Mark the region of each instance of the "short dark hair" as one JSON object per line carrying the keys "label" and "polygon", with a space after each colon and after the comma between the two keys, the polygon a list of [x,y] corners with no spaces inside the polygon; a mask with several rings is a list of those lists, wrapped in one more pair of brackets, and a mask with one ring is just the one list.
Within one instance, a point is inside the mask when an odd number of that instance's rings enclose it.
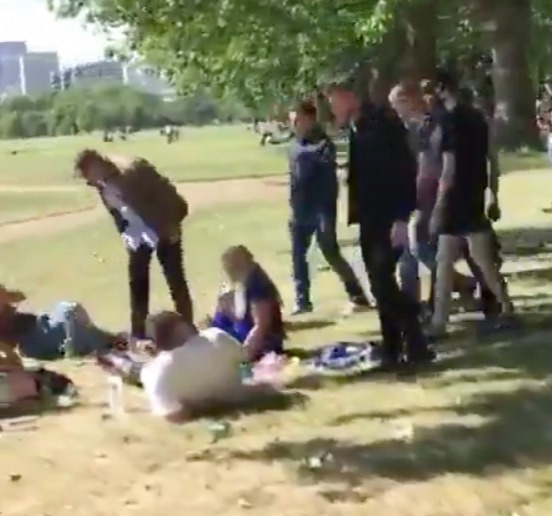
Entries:
{"label": "short dark hair", "polygon": [[307,100],[303,100],[297,104],[295,110],[297,114],[301,114],[312,118],[316,118],[317,114],[317,109],[315,104],[312,100],[308,99]]}
{"label": "short dark hair", "polygon": [[327,96],[337,91],[348,92],[355,92],[355,80],[352,74],[342,78],[334,80],[326,84],[324,88],[324,92]]}
{"label": "short dark hair", "polygon": [[178,324],[184,321],[181,315],[175,312],[169,311],[161,311],[157,313],[149,315],[146,320],[147,338],[153,341],[158,348],[164,350],[170,349],[174,331]]}
{"label": "short dark hair", "polygon": [[435,76],[435,81],[437,89],[449,91],[451,93],[458,93],[458,80],[455,74],[448,70],[442,69],[438,69]]}
{"label": "short dark hair", "polygon": [[101,154],[97,151],[93,149],[84,149],[77,154],[74,164],[75,175],[78,177],[82,177],[82,172],[86,169],[89,164],[100,161],[104,159]]}

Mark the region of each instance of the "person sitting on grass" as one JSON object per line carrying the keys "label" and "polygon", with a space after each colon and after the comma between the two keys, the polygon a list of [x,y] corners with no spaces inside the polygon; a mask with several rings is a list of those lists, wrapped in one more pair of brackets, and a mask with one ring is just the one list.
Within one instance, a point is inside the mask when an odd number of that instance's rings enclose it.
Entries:
{"label": "person sitting on grass", "polygon": [[79,303],[63,301],[57,303],[50,312],[42,313],[21,312],[18,306],[27,299],[23,292],[16,290],[10,290],[0,284],[0,341],[11,347],[20,351],[22,355],[39,360],[50,360],[60,358],[69,354],[80,356],[88,355],[101,349],[106,349],[118,341],[120,337],[98,328],[92,321],[86,310]]}
{"label": "person sitting on grass", "polygon": [[207,325],[227,332],[243,345],[247,359],[252,362],[257,361],[265,355],[271,353],[282,354],[285,335],[282,313],[282,303],[279,291],[264,269],[256,262],[251,252],[243,245],[229,247],[222,255],[222,262],[223,268],[231,283],[231,288],[221,294],[218,301],[214,316],[207,319]]}
{"label": "person sitting on grass", "polygon": [[234,338],[218,328],[208,328],[198,333],[193,325],[184,321],[181,315],[174,312],[165,311],[148,317],[146,324],[146,333],[151,342],[147,349],[152,358],[143,365],[139,374],[141,384],[144,389],[152,413],[172,423],[183,423],[212,408],[233,405],[242,400],[244,390],[242,386],[240,366],[245,358],[242,346]]}

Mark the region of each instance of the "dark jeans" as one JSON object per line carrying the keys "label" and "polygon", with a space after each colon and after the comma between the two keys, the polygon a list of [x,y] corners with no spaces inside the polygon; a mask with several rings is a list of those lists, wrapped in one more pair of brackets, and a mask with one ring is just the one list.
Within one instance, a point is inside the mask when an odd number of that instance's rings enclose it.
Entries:
{"label": "dark jeans", "polygon": [[[471,256],[467,245],[465,245],[462,251],[465,260],[473,276],[480,286],[481,304],[481,311],[487,316],[496,315],[500,310],[499,301],[487,285],[480,269]],[[497,234],[491,226],[490,229],[493,239],[494,258],[496,263],[500,268],[502,264],[501,249],[500,243]],[[505,282],[504,277],[501,282]]]}
{"label": "dark jeans", "polygon": [[[143,245],[135,251],[129,251],[128,273],[129,277],[131,313],[131,331],[133,336],[139,338],[145,338],[145,321],[149,312],[150,276],[150,267],[153,250],[148,245]],[[174,242],[166,240],[160,240],[156,250],[157,257],[166,280],[176,309],[186,321],[193,322],[192,302],[183,267],[183,253],[180,241]]]}
{"label": "dark jeans", "polygon": [[363,258],[377,306],[383,341],[383,351],[384,359],[394,362],[398,360],[403,351],[403,337],[406,345],[406,353],[409,358],[413,359],[426,353],[426,341],[421,328],[418,303],[399,288],[395,274],[397,263],[402,251],[392,247],[390,235],[391,229],[391,224],[360,224],[360,243]]}
{"label": "dark jeans", "polygon": [[364,302],[365,296],[358,280],[351,266],[341,253],[337,239],[336,228],[336,216],[332,214],[320,214],[315,222],[311,224],[307,223],[290,222],[291,246],[293,270],[293,276],[295,288],[295,299],[297,307],[306,307],[311,305],[310,290],[310,277],[307,256],[314,236],[325,259],[333,270],[339,277],[344,286],[349,298],[354,301]]}

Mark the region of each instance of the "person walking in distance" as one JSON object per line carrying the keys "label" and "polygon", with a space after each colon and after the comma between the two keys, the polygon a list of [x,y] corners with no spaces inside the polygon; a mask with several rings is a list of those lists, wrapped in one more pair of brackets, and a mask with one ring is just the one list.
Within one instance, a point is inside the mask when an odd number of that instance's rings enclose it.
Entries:
{"label": "person walking in distance", "polygon": [[437,269],[435,291],[435,308],[430,329],[436,337],[445,332],[450,310],[454,263],[460,254],[462,243],[466,240],[470,254],[481,273],[486,284],[499,301],[502,316],[510,317],[514,310],[505,285],[502,280],[496,260],[493,238],[486,214],[486,191],[489,184],[488,178],[489,130],[483,114],[469,104],[458,102],[458,88],[454,76],[442,70],[437,74],[437,92],[443,103],[445,110],[440,120],[441,148],[443,167],[438,190],[437,199],[430,221],[431,233],[438,236]]}
{"label": "person walking in distance", "polygon": [[189,323],[193,322],[192,302],[183,268],[183,255],[181,241],[181,225],[188,212],[188,205],[170,181],[159,173],[152,164],[141,158],[127,159],[102,155],[94,150],[87,149],[78,154],[75,164],[77,176],[85,180],[88,185],[96,189],[105,207],[111,215],[128,251],[128,278],[130,291],[131,333],[134,339],[145,339],[145,323],[149,310],[150,278],[150,267],[152,255],[155,250],[177,311]]}
{"label": "person walking in distance", "polygon": [[406,128],[394,110],[385,104],[363,103],[355,93],[351,81],[331,84],[326,91],[337,123],[350,126],[348,191],[349,197],[349,223],[359,223],[361,251],[377,306],[382,332],[382,369],[394,370],[402,364],[404,350],[407,365],[414,365],[433,360],[434,354],[429,348],[418,317],[419,311],[418,303],[399,288],[395,274],[396,266],[406,240],[407,223],[416,205],[416,159],[409,146]]}
{"label": "person walking in distance", "polygon": [[315,105],[307,100],[300,103],[295,112],[295,124],[296,137],[290,146],[289,160],[290,186],[290,204],[291,210],[290,227],[294,283],[295,287],[295,315],[313,311],[310,293],[310,280],[307,256],[313,235],[325,259],[342,282],[350,302],[347,311],[356,311],[368,307],[368,301],[352,268],[342,255],[339,246],[336,232],[338,185],[335,145],[317,123],[317,111]]}

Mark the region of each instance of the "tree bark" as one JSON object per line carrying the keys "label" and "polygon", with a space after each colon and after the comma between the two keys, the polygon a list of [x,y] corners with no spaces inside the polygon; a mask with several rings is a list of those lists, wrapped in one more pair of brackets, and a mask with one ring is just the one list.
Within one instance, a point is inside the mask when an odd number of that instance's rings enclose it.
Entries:
{"label": "tree bark", "polygon": [[495,99],[495,121],[497,142],[500,147],[514,150],[524,146],[539,146],[539,140],[535,112],[536,89],[532,80],[528,57],[530,46],[531,18],[531,0],[477,0],[476,4],[483,19],[483,26],[487,31],[493,59],[492,71]]}

